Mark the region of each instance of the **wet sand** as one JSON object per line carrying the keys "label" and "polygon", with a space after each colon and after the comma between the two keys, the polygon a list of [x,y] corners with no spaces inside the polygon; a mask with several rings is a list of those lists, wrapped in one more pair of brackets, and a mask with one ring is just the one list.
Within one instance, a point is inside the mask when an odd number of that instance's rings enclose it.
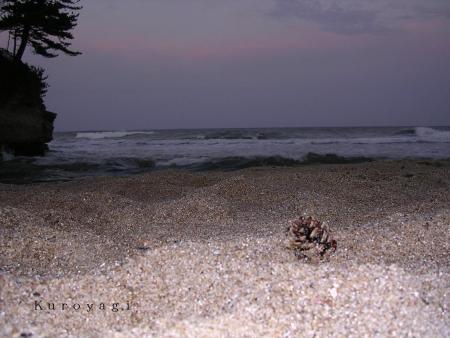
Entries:
{"label": "wet sand", "polygon": [[[25,185],[0,185],[0,337],[27,335],[51,337],[70,336],[115,337],[167,336],[216,337],[297,336],[448,336],[450,319],[450,161],[388,161],[359,164],[303,166],[291,168],[255,168],[230,172],[203,172],[163,171],[123,178],[92,178],[68,182]],[[329,224],[338,246],[335,253],[321,261],[300,260],[285,245],[285,229],[291,220],[302,214],[313,215]],[[55,310],[49,310],[47,302],[55,305]]]}

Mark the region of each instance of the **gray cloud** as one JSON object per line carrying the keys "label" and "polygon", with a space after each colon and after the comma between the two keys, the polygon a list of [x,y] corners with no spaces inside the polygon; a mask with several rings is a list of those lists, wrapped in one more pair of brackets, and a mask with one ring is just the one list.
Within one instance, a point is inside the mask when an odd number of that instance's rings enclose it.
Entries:
{"label": "gray cloud", "polygon": [[396,25],[403,20],[414,19],[427,19],[435,17],[450,19],[450,2],[441,0],[430,0],[426,2],[415,0],[381,0],[373,1],[361,0],[357,1],[351,0],[274,0],[275,4],[273,9],[270,14],[275,17],[280,18],[288,18],[293,17],[307,21],[315,22],[321,25],[323,29],[342,34],[352,34],[377,33],[390,31],[394,29]]}
{"label": "gray cloud", "polygon": [[439,8],[435,7],[416,6],[414,9],[415,13],[416,13],[416,17],[425,19],[434,18],[441,18],[450,19],[450,2]]}
{"label": "gray cloud", "polygon": [[372,33],[384,31],[387,29],[378,22],[377,11],[369,9],[359,8],[346,8],[342,5],[334,2],[327,5],[317,0],[276,0],[276,4],[271,14],[276,17],[295,17],[320,23],[325,29],[336,32],[345,34],[360,33]]}

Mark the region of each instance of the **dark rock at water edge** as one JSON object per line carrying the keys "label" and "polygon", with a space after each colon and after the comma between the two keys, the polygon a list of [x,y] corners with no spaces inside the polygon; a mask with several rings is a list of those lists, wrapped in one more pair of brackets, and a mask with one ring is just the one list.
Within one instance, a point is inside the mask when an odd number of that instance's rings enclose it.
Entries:
{"label": "dark rock at water edge", "polygon": [[53,136],[53,123],[56,117],[55,113],[47,111],[43,101],[47,86],[44,79],[43,70],[23,63],[14,61],[8,52],[0,49],[0,149],[8,151],[18,156],[42,156],[48,148],[47,143],[51,141]]}
{"label": "dark rock at water edge", "polygon": [[0,144],[17,156],[42,156],[48,148],[47,143],[52,140],[53,132],[53,124],[56,114],[47,111],[36,107],[29,107],[18,105],[0,108]]}

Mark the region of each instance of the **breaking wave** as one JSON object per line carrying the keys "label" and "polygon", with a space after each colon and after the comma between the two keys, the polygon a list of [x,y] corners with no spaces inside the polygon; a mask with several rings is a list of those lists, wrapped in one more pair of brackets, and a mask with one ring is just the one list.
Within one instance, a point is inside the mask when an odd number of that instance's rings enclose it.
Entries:
{"label": "breaking wave", "polygon": [[421,140],[429,142],[446,142],[444,143],[450,142],[450,131],[441,130],[433,129],[435,128],[422,127],[419,127],[415,128],[415,133],[419,138]]}
{"label": "breaking wave", "polygon": [[213,140],[215,139],[220,140],[259,140],[273,138],[277,138],[275,134],[268,134],[261,132],[248,132],[236,130],[225,130],[227,131],[219,132],[202,134],[197,136],[198,139]]}
{"label": "breaking wave", "polygon": [[318,154],[310,152],[301,159],[296,159],[279,156],[256,156],[248,157],[236,156],[219,158],[208,160],[203,162],[190,165],[184,167],[188,169],[200,171],[217,170],[236,170],[253,167],[288,167],[312,164],[337,164],[371,162],[373,159],[366,157],[345,157],[334,154]]}
{"label": "breaking wave", "polygon": [[130,175],[168,168],[198,171],[230,171],[254,167],[292,167],[313,164],[339,164],[369,162],[374,159],[366,157],[345,157],[334,154],[319,154],[310,152],[300,159],[278,156],[234,156],[214,158],[196,162],[185,163],[182,158],[175,158],[169,161],[157,161],[151,158],[114,158],[98,160],[91,159],[79,162],[39,164],[31,162],[25,162],[16,160],[7,162],[4,166],[0,167],[0,182],[7,183],[25,183],[51,181],[64,181],[83,177],[109,175]]}
{"label": "breaking wave", "polygon": [[79,132],[76,134],[76,138],[96,139],[115,138],[122,138],[130,136],[143,135],[152,135],[156,133],[153,131],[104,131],[102,132]]}
{"label": "breaking wave", "polygon": [[[450,130],[440,130],[435,128],[427,127],[415,127],[413,128],[406,128],[398,131],[395,135],[400,135],[404,136],[411,137],[411,142],[444,142],[442,143],[450,142]],[[414,136],[416,137],[414,140]]]}

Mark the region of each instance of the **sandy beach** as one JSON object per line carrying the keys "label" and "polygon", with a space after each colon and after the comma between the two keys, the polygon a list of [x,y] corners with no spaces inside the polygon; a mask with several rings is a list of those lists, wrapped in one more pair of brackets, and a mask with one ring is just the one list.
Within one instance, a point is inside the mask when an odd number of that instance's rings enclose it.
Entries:
{"label": "sandy beach", "polygon": [[[194,172],[166,170],[126,177],[85,178],[72,181],[21,185],[0,184],[0,337],[53,337],[74,336],[97,337],[262,337],[396,336],[409,337],[444,337],[450,335],[450,161],[378,161],[373,163],[252,168],[227,172]],[[286,247],[285,228],[299,215],[313,215],[329,224],[337,245],[337,251],[321,260],[302,260]]]}

